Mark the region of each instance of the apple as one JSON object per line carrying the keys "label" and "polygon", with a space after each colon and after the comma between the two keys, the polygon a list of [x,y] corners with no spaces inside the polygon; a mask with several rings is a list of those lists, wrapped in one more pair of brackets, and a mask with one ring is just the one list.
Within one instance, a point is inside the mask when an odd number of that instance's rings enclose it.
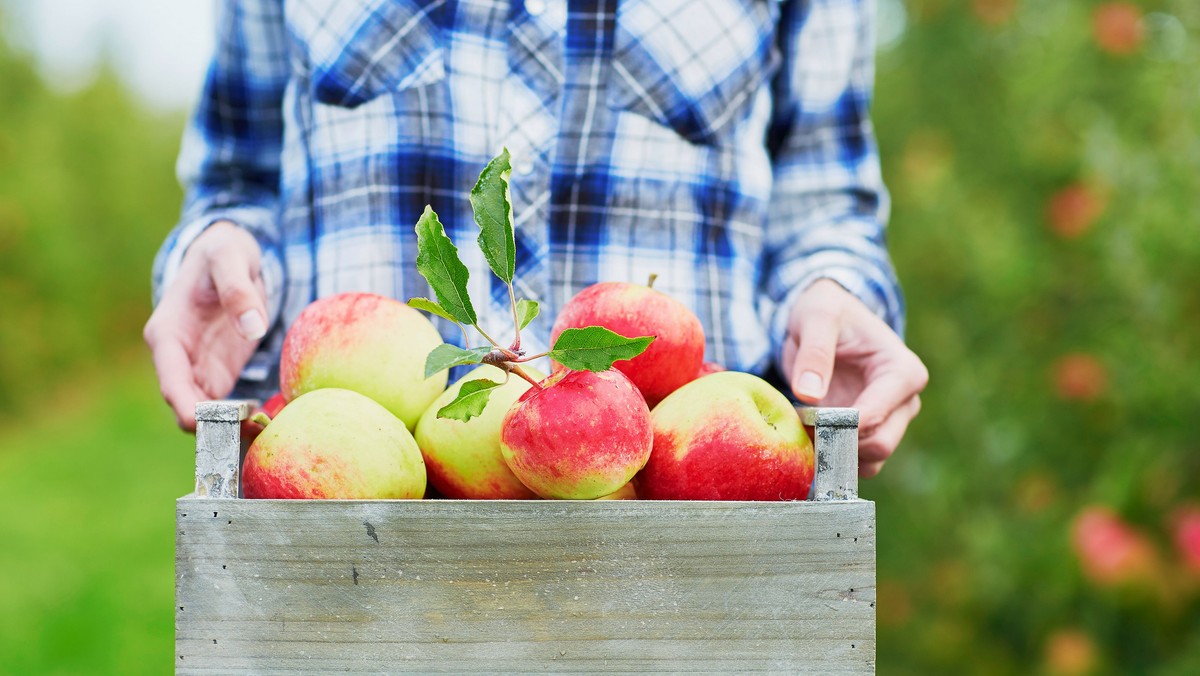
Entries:
{"label": "apple", "polygon": [[[483,413],[465,422],[447,418],[437,418],[437,411],[454,400],[464,382],[484,378],[500,382],[506,375],[494,366],[486,365],[472,370],[438,397],[424,412],[416,425],[415,438],[423,454],[430,484],[444,497],[463,499],[529,499],[538,497],[518,479],[507,466],[500,452],[501,425],[508,411],[517,400],[532,385],[522,378],[510,375],[506,383],[493,389]],[[545,376],[534,369],[524,366],[525,371],[538,380]]]}
{"label": "apple", "polygon": [[302,395],[287,404],[252,443],[243,462],[242,487],[245,498],[313,499],[318,498],[358,499],[417,499],[425,495],[426,473],[420,450],[404,423],[381,405],[364,395],[342,388],[323,388]]}
{"label": "apple", "polygon": [[634,484],[631,482],[623,486],[613,493],[596,498],[598,500],[636,500],[638,498]]}
{"label": "apple", "polygon": [[449,374],[443,371],[429,378],[423,377],[426,356],[443,341],[436,328],[423,314],[399,301],[370,293],[343,293],[316,300],[304,309],[287,332],[282,348],[280,369],[281,391],[289,402],[308,392],[329,387],[350,389],[373,399],[400,418],[411,431],[424,409],[445,389]]}
{"label": "apple", "polygon": [[[246,419],[241,422],[241,437],[243,444],[247,444],[253,441],[264,428],[264,424],[260,423],[257,418]],[[266,401],[256,412],[264,414],[269,419],[273,419],[276,415],[284,406],[286,402],[280,392],[277,392],[270,397]]]}
{"label": "apple", "polygon": [[520,396],[504,418],[501,436],[501,452],[506,463],[519,480],[542,498],[590,500],[613,493],[629,482],[646,462],[652,447],[652,429],[649,407],[629,378],[615,369],[599,372],[560,369]]}
{"label": "apple", "polygon": [[637,494],[644,499],[717,500],[801,500],[807,497],[814,475],[814,450],[796,410],[786,397],[761,378],[750,374],[724,371],[692,381],[666,398],[653,410],[654,442],[650,459],[635,480]]}
{"label": "apple", "polygon": [[1072,525],[1072,536],[1073,546],[1086,576],[1099,585],[1108,586],[1130,583],[1146,583],[1152,581],[1160,573],[1156,550],[1147,536],[1105,506],[1088,506],[1077,516]]}
{"label": "apple", "polygon": [[648,286],[619,282],[603,282],[586,287],[565,304],[552,328],[551,345],[565,329],[601,326],[627,337],[652,335],[656,338],[642,354],[630,360],[617,361],[613,367],[629,377],[651,407],[696,376],[704,358],[705,340],[703,328],[697,316],[683,304],[667,295]]}

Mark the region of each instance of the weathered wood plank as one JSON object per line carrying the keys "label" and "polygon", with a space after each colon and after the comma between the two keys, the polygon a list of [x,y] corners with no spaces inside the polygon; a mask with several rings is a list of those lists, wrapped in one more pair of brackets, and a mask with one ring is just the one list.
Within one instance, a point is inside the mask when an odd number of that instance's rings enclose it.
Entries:
{"label": "weathered wood plank", "polygon": [[206,497],[231,499],[239,497],[240,483],[240,421],[247,419],[258,402],[248,400],[199,401],[196,406],[196,473],[195,494]]}
{"label": "weathered wood plank", "polygon": [[792,673],[873,672],[875,648],[875,561],[874,504],[866,501],[774,503],[680,502],[245,501],[187,497],[177,501],[177,669],[181,672],[325,673],[334,671],[553,672],[771,671]]}
{"label": "weathered wood plank", "polygon": [[814,428],[814,443],[816,462],[813,490],[813,500],[824,501],[857,500],[858,496],[858,433],[859,417],[857,408],[822,408],[801,406],[797,408],[803,423]]}

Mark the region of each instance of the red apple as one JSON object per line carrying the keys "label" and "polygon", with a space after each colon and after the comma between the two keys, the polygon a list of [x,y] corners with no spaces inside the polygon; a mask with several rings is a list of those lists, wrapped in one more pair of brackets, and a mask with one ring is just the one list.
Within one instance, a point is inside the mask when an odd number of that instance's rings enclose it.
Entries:
{"label": "red apple", "polygon": [[303,394],[325,387],[344,388],[358,392],[375,400],[403,421],[411,430],[424,410],[445,388],[448,378],[446,370],[425,379],[424,366],[427,355],[443,341],[433,324],[421,313],[396,300],[369,293],[343,293],[319,299],[304,309],[287,332],[282,349],[280,369],[281,391],[289,402]]}
{"label": "red apple", "polygon": [[613,366],[630,378],[651,408],[675,390],[694,378],[703,361],[705,342],[703,327],[695,314],[680,302],[648,286],[619,282],[603,282],[586,287],[564,305],[552,329],[551,336],[552,344],[565,329],[601,326],[627,337],[652,335],[656,338],[642,354],[630,360],[617,361]]}
{"label": "red apple", "polygon": [[[511,375],[504,384],[492,390],[486,406],[481,414],[465,422],[448,418],[437,418],[437,411],[454,400],[464,382],[485,378],[500,383],[505,375],[495,367],[485,365],[472,370],[438,397],[424,412],[416,426],[415,437],[424,457],[430,483],[446,498],[467,499],[529,499],[538,497],[509,470],[500,451],[500,439],[503,420],[510,408],[531,386],[525,379]],[[524,370],[535,378],[543,377],[541,373],[525,365]]]}
{"label": "red apple", "polygon": [[654,445],[650,459],[635,480],[638,496],[644,499],[719,500],[801,500],[807,497],[814,475],[814,448],[793,405],[766,381],[751,374],[723,371],[695,380],[663,400],[653,411]]}
{"label": "red apple", "polygon": [[426,488],[426,474],[420,451],[407,427],[389,411],[366,396],[341,388],[323,388],[303,395],[290,402],[266,427],[249,448],[243,465],[242,486],[245,498],[300,498],[379,499],[422,498]]}
{"label": "red apple", "polygon": [[[257,411],[265,414],[268,419],[273,419],[286,403],[281,393],[277,392],[270,397],[266,401]],[[253,419],[243,420],[241,424],[241,438],[244,445],[253,441],[264,428],[264,425]]]}
{"label": "red apple", "polygon": [[543,498],[589,500],[613,493],[629,482],[646,462],[653,444],[650,413],[645,401],[627,377],[615,369],[598,373],[561,369],[524,394],[509,411],[504,420],[501,436],[501,451],[508,466],[521,482]]}
{"label": "red apple", "polygon": [[1145,32],[1142,20],[1142,9],[1135,5],[1125,2],[1108,2],[1096,8],[1093,15],[1093,37],[1102,50],[1115,55],[1128,55],[1136,51],[1144,40]]}
{"label": "red apple", "polygon": [[638,498],[634,484],[630,482],[613,493],[599,497],[597,500],[636,500]]}
{"label": "red apple", "polygon": [[1200,574],[1200,506],[1191,505],[1180,509],[1173,517],[1173,538],[1176,549],[1186,569],[1195,574]]}
{"label": "red apple", "polygon": [[1073,544],[1086,576],[1099,585],[1117,585],[1132,582],[1146,583],[1154,580],[1158,573],[1158,562],[1155,549],[1147,537],[1107,508],[1098,506],[1091,506],[1082,511],[1076,518],[1073,525]]}

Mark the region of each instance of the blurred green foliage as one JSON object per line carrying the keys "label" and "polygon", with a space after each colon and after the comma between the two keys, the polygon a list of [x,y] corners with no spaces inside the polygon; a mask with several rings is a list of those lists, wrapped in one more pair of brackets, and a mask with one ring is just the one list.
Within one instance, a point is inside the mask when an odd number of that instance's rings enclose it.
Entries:
{"label": "blurred green foliage", "polygon": [[126,93],[111,70],[105,69],[94,84],[75,94],[61,97],[48,91],[27,58],[21,58],[0,44],[0,215],[0,377],[0,415],[13,414],[77,371],[136,346],[149,309],[149,281],[152,258],[169,226],[176,220],[181,196],[173,171],[183,117],[151,115]]}
{"label": "blurred green foliage", "polygon": [[[920,415],[892,463],[863,492],[879,502],[879,673],[1200,673],[1200,615],[1195,574],[1182,574],[1170,540],[1174,510],[1200,498],[1200,445],[1195,432],[1200,400],[1200,102],[1200,2],[1168,0],[1127,5],[1124,13],[1103,2],[909,0],[910,27],[901,44],[879,56],[875,116],[894,209],[889,241],[910,302],[909,343],[928,363],[932,379]],[[1074,518],[1089,505],[1109,505],[1154,543],[1165,593],[1152,591],[1153,583],[1096,584],[1081,574],[1071,532]],[[1063,636],[1073,636],[1078,664],[1064,664]]]}
{"label": "blurred green foliage", "polygon": [[[879,673],[1200,674],[1200,571],[1185,569],[1172,541],[1176,511],[1200,500],[1200,444],[1194,432],[1200,405],[1200,87],[1200,2],[1156,0],[1117,6],[1096,0],[907,0],[908,31],[879,57],[875,118],[894,206],[890,242],[909,300],[909,341],[933,374],[922,413],[883,475],[862,485],[865,496],[879,503]],[[191,440],[173,430],[138,338],[149,309],[148,275],[153,253],[179,208],[172,170],[182,118],[150,115],[128,98],[110,72],[78,95],[50,94],[27,62],[0,50],[0,480],[0,673],[162,673],[172,658],[172,499],[188,490]],[[1111,508],[1131,542],[1102,578],[1080,558],[1079,515]]]}

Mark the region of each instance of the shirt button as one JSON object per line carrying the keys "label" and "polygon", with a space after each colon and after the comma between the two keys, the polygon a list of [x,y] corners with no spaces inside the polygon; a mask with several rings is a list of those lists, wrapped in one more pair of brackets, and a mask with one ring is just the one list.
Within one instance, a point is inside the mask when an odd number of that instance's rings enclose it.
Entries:
{"label": "shirt button", "polygon": [[541,15],[546,9],[546,5],[544,0],[525,0],[525,9],[528,14],[535,17]]}

